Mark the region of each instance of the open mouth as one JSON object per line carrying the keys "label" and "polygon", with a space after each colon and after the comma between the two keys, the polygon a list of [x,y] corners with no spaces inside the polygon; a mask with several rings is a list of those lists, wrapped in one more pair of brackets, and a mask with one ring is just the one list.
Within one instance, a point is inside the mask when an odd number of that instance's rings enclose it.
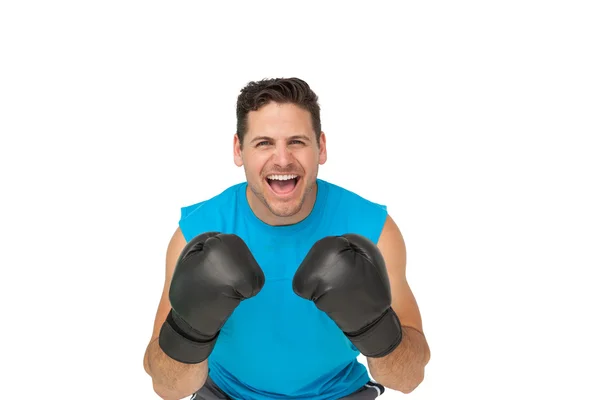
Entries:
{"label": "open mouth", "polygon": [[288,195],[292,193],[296,187],[300,178],[298,175],[292,174],[286,175],[269,175],[266,180],[270,187],[272,191],[276,194],[281,196]]}

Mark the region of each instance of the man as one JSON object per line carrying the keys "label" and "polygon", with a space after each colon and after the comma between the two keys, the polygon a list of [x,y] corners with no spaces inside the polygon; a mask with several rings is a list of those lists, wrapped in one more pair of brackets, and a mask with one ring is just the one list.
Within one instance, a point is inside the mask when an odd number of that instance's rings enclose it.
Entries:
{"label": "man", "polygon": [[[162,399],[180,399],[193,395],[193,399],[374,399],[388,387],[408,394],[421,383],[430,356],[417,304],[406,279],[406,252],[401,232],[384,207],[341,187],[317,178],[318,169],[327,159],[326,138],[321,129],[319,100],[305,81],[292,78],[251,82],[239,94],[237,106],[237,131],[234,137],[233,157],[236,165],[245,169],[246,181],[230,187],[213,198],[183,208],[179,225],[168,245],[165,284],[155,320],[153,333],[144,358],[144,367],[152,379],[154,390]],[[356,359],[361,353],[367,358],[367,367]]]}

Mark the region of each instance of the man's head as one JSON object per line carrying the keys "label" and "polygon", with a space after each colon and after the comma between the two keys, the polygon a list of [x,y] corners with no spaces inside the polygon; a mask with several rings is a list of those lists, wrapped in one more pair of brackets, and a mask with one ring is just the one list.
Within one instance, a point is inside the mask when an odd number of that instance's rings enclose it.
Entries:
{"label": "man's head", "polygon": [[327,158],[325,136],[321,130],[320,109],[317,96],[303,80],[296,78],[285,79],[281,78],[251,82],[241,90],[237,103],[237,131],[234,137],[234,161],[237,166],[243,166],[251,193],[249,200],[254,212],[267,223],[276,224],[294,223],[306,217],[311,211],[316,195],[315,187],[319,165],[324,164]]}

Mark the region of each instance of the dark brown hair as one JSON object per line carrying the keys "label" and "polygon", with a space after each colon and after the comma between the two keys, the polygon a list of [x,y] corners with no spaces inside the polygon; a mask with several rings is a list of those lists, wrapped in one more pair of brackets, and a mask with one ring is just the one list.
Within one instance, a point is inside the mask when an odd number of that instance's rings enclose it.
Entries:
{"label": "dark brown hair", "polygon": [[312,90],[306,82],[298,78],[275,78],[273,79],[265,79],[248,83],[241,91],[238,97],[236,109],[237,123],[237,134],[241,145],[247,130],[247,116],[250,111],[255,111],[271,102],[275,102],[281,104],[294,104],[310,112],[313,126],[318,144],[321,132],[320,109],[318,102],[318,97]]}

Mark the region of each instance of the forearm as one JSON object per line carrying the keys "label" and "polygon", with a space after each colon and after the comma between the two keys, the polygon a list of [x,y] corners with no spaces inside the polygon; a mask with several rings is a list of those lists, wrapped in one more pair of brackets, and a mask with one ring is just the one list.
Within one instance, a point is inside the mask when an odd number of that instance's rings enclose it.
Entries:
{"label": "forearm", "polygon": [[159,346],[157,339],[150,343],[146,351],[144,362],[144,367],[147,373],[151,376],[155,392],[164,400],[179,400],[189,396],[201,388],[205,382],[208,374],[207,361],[197,364],[185,364],[172,359],[165,354]]}
{"label": "forearm", "polygon": [[421,383],[424,378],[424,369],[430,358],[430,350],[427,342],[423,334],[414,328],[408,327],[402,327],[402,340],[400,344],[393,352],[386,356],[381,358],[367,358],[370,373],[377,382],[388,388],[406,393],[410,393]]}

